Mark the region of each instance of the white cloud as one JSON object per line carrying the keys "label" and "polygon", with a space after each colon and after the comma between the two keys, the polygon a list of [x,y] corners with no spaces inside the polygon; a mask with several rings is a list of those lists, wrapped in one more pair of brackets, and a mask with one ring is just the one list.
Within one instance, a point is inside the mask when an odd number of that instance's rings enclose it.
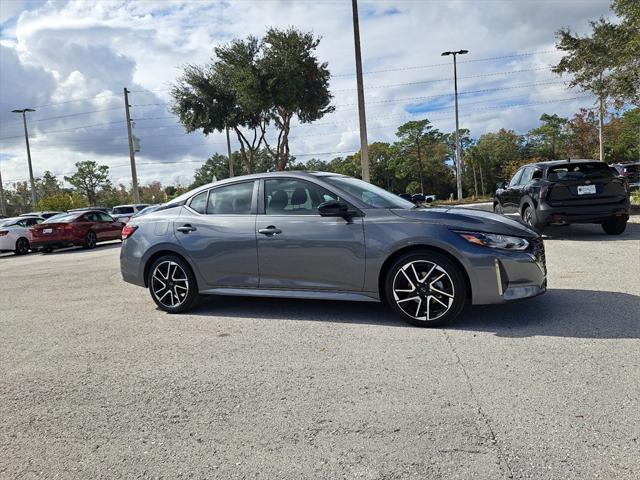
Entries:
{"label": "white cloud", "polygon": [[[20,118],[9,110],[29,106],[38,110],[28,116],[35,174],[49,169],[59,174],[69,173],[77,160],[94,159],[111,166],[114,181],[128,183],[128,155],[122,93],[123,86],[133,91],[130,100],[142,151],[137,155],[141,181],[189,179],[199,162],[215,152],[226,153],[223,135],[216,134],[206,138],[200,134],[186,135],[167,111],[168,86],[174,81],[184,63],[203,63],[211,58],[214,45],[251,34],[261,36],[268,26],[285,27],[294,25],[323,37],[318,54],[331,68],[336,111],[312,125],[297,126],[292,132],[292,153],[306,160],[309,153],[357,150],[359,142],[350,2],[300,0],[152,1],[136,2],[114,1],[3,1],[0,13],[0,161],[5,182],[26,178],[26,160]],[[556,52],[483,61],[476,60],[512,54],[553,50],[554,32],[563,25],[585,31],[589,20],[608,14],[608,0],[552,2],[527,0],[443,1],[360,1],[360,13],[364,71],[373,72],[365,76],[369,141],[392,141],[398,125],[407,119],[429,117],[441,131],[453,130],[450,57],[440,57],[442,50],[467,48],[472,52],[459,63],[460,91],[492,90],[460,96],[461,127],[470,128],[474,136],[503,127],[524,131],[534,126],[544,110],[567,116],[590,103],[586,99],[549,103],[581,95],[555,83],[525,87],[517,86],[559,81],[547,68],[559,58]],[[441,63],[445,65],[420,68],[407,68]],[[499,75],[512,70],[524,70],[519,73]]]}

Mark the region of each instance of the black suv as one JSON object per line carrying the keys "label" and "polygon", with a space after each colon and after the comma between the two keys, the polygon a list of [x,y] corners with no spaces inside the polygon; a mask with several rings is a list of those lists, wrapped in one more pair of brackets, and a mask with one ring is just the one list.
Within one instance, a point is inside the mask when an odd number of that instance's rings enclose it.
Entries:
{"label": "black suv", "polygon": [[525,223],[542,231],[546,225],[565,225],[573,223],[600,223],[607,234],[616,235],[624,232],[629,215],[630,206],[627,182],[604,162],[588,160],[561,160],[529,164],[519,169],[511,179],[508,185],[498,184],[493,206],[495,213],[518,213]]}

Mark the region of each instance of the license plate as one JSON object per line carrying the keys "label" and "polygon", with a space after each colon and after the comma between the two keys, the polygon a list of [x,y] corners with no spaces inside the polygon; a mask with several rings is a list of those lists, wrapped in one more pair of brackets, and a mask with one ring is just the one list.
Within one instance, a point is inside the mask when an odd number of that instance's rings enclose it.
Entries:
{"label": "license plate", "polygon": [[579,186],[577,187],[577,191],[578,195],[592,194],[596,194],[596,185],[582,185],[584,186]]}
{"label": "license plate", "polygon": [[52,232],[52,228],[47,228],[43,229],[43,234],[51,234]]}

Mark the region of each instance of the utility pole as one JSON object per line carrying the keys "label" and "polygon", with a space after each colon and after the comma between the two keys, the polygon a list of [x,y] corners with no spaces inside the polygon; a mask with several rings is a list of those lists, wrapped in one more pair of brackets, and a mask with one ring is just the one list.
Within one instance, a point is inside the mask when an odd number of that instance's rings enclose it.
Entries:
{"label": "utility pole", "polygon": [[362,67],[360,41],[359,25],[357,0],[352,0],[353,24],[354,34],[356,69],[359,121],[361,150],[362,179],[370,183],[370,170],[368,152],[368,145],[366,123],[364,92],[362,73]]}
{"label": "utility pole", "polygon": [[462,162],[461,149],[459,137],[459,125],[458,102],[457,79],[457,63],[456,59],[458,54],[467,54],[469,50],[461,50],[457,51],[447,51],[440,54],[443,56],[453,55],[454,71],[454,86],[455,108],[455,123],[456,128],[455,132],[456,152],[456,170],[457,192],[457,196],[458,200],[462,200]]}
{"label": "utility pole", "polygon": [[233,166],[232,155],[229,130],[228,126],[225,126],[227,145],[228,152],[229,172],[229,178],[234,177],[234,170]]}
{"label": "utility pole", "polygon": [[124,97],[126,117],[128,136],[128,140],[130,160],[131,164],[132,186],[134,193],[134,197],[135,203],[140,204],[140,198],[138,186],[137,176],[135,160],[135,154],[132,131],[132,127],[129,108],[130,108],[128,97],[129,92],[125,86],[124,91]]}
{"label": "utility pole", "polygon": [[33,173],[29,142],[27,125],[26,120],[26,113],[36,111],[34,109],[26,108],[22,109],[12,110],[12,113],[22,113],[24,129],[27,154],[31,190],[32,202],[31,206],[34,210],[37,202],[35,184]]}
{"label": "utility pole", "polygon": [[6,208],[4,189],[2,181],[1,169],[0,171],[0,214],[3,215],[7,215]]}
{"label": "utility pole", "polygon": [[600,161],[604,161],[604,145],[603,141],[604,119],[604,102],[601,94],[599,97],[599,157]]}

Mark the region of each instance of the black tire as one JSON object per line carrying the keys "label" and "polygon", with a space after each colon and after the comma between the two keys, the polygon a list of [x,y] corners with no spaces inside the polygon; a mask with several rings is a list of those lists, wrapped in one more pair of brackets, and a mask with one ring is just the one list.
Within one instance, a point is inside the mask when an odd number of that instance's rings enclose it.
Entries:
{"label": "black tire", "polygon": [[521,216],[522,220],[526,225],[535,229],[542,233],[544,225],[537,220],[535,209],[528,205],[522,210]]}
{"label": "black tire", "polygon": [[[384,280],[384,287],[385,299],[391,309],[405,321],[413,325],[421,327],[432,327],[439,326],[454,320],[460,315],[467,301],[467,289],[466,274],[453,260],[441,253],[429,251],[421,251],[404,255],[395,260],[388,271]],[[416,312],[412,313],[415,306]]]}
{"label": "black tire", "polygon": [[497,214],[504,214],[504,211],[502,205],[498,202],[494,202],[493,207],[493,212]]}
{"label": "black tire", "polygon": [[199,299],[197,282],[192,270],[188,263],[180,257],[173,255],[167,255],[157,258],[148,270],[147,283],[151,297],[160,309],[169,313],[183,313],[194,307]]}
{"label": "black tire", "polygon": [[627,225],[627,219],[616,218],[612,218],[602,223],[602,227],[606,234],[611,235],[618,235],[622,234],[625,230]]}
{"label": "black tire", "polygon": [[16,244],[14,252],[17,255],[23,255],[28,253],[30,248],[29,242],[26,238],[22,237],[16,241]]}
{"label": "black tire", "polygon": [[51,247],[42,247],[41,250],[42,253],[47,254],[51,253],[53,250],[53,248]]}
{"label": "black tire", "polygon": [[97,237],[95,233],[95,232],[90,230],[85,236],[82,247],[85,249],[92,249],[96,247],[97,241]]}

